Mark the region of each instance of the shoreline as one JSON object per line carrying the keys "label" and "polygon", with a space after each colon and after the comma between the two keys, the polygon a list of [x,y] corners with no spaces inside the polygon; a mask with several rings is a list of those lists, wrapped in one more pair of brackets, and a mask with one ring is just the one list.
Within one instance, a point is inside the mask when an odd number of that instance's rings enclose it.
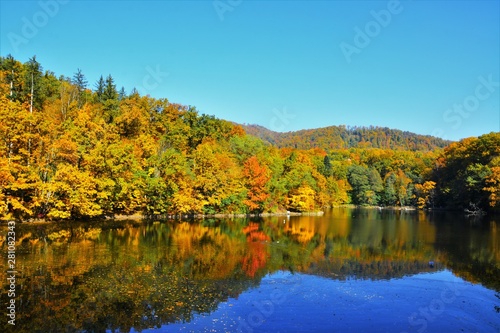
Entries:
{"label": "shoreline", "polygon": [[150,215],[135,214],[129,215],[117,215],[110,217],[105,217],[106,220],[155,220],[153,219],[164,220],[203,219],[208,218],[246,218],[261,217],[284,216],[320,216],[324,215],[324,211],[317,211],[315,212],[286,212],[268,213],[248,214],[234,213],[232,214],[228,213],[206,214],[172,214]]}
{"label": "shoreline", "polygon": [[416,211],[420,210],[416,207],[410,206],[370,206],[357,205],[347,204],[345,205],[338,205],[330,207],[331,208],[348,208],[355,209],[359,208],[364,209],[370,209],[389,210],[412,211]]}
{"label": "shoreline", "polygon": [[63,223],[71,221],[89,222],[110,221],[132,221],[171,220],[201,220],[211,218],[252,218],[261,217],[284,216],[320,216],[324,215],[324,211],[306,212],[288,212],[248,214],[225,214],[221,213],[215,214],[171,214],[149,215],[145,215],[137,213],[128,215],[120,214],[109,216],[102,216],[85,219],[48,220],[43,218],[35,218],[24,220],[9,219],[11,220],[0,220],[0,224],[4,222],[13,221],[20,223],[33,224],[42,224]]}
{"label": "shoreline", "polygon": [[[91,222],[93,223],[101,221],[131,221],[172,220],[176,221],[183,220],[201,220],[213,218],[224,218],[228,219],[241,218],[248,218],[294,216],[323,216],[326,210],[331,209],[347,208],[352,209],[374,209],[388,211],[393,211],[412,212],[421,211],[429,213],[436,212],[460,212],[460,210],[443,208],[432,208],[420,209],[416,207],[408,206],[365,206],[346,204],[325,207],[323,211],[305,212],[294,212],[286,211],[271,213],[244,214],[240,213],[195,214],[170,214],[148,215],[137,213],[128,215],[122,214],[89,218],[57,220],[53,220],[42,218],[33,218],[25,220],[7,219],[0,219],[0,225],[9,221],[14,221],[18,223],[32,224],[33,225],[40,224],[63,223],[70,221]],[[493,211],[492,214],[499,214],[500,212]]]}

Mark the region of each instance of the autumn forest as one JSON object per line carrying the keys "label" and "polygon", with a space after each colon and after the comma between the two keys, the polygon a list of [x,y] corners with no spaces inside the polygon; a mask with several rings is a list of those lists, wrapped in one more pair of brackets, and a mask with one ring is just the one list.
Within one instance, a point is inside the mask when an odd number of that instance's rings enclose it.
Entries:
{"label": "autumn forest", "polygon": [[77,70],[72,77],[58,76],[43,67],[34,57],[24,64],[10,56],[0,57],[0,218],[25,220],[36,219],[60,220],[136,214],[150,215],[209,214],[242,214],[296,212],[316,212],[328,207],[349,204],[366,206],[413,207],[420,209],[452,209],[478,213],[498,211],[500,207],[500,133],[491,133],[454,142],[385,128],[363,128],[339,126],[285,133],[276,133],[257,126],[239,125],[198,112],[194,107],[175,104],[166,99],[158,99],[119,89],[111,75],[101,76],[98,82],[89,84],[81,70]]}

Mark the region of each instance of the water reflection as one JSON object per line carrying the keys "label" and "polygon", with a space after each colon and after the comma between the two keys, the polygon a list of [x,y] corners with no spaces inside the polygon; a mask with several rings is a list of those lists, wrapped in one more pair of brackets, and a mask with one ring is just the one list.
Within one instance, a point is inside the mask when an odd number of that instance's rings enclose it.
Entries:
{"label": "water reflection", "polygon": [[[370,209],[334,209],[319,217],[275,217],[257,220],[235,219],[172,223],[108,222],[104,224],[82,224],[18,225],[16,230],[18,275],[16,295],[17,308],[16,331],[23,332],[100,331],[142,329],[182,321],[189,321],[198,313],[212,313],[222,303],[257,285],[266,274],[282,270],[326,277],[337,280],[355,279],[384,280],[447,268],[466,280],[500,291],[500,251],[498,223],[494,220],[468,221],[454,214],[374,210]],[[4,283],[1,303],[6,304],[8,300]],[[6,239],[1,239],[2,252],[7,253]],[[2,281],[6,281],[5,268],[0,274]]]}

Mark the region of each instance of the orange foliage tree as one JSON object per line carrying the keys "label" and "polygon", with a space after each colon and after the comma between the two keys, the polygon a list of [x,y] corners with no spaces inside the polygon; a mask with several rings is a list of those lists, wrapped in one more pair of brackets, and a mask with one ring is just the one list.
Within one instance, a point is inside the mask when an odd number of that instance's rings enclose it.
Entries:
{"label": "orange foliage tree", "polygon": [[260,164],[256,156],[253,156],[245,161],[243,170],[247,189],[247,198],[243,202],[251,212],[260,212],[264,209],[266,201],[269,197],[266,186],[270,178],[270,171],[268,167]]}

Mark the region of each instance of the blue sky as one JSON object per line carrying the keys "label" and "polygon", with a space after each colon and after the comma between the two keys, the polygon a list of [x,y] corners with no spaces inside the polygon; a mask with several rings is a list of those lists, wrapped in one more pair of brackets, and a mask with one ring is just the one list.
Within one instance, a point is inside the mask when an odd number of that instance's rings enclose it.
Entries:
{"label": "blue sky", "polygon": [[454,140],[500,130],[500,51],[500,1],[256,1],[248,0],[152,1],[63,1],[53,0],[31,1],[1,0],[0,55],[11,54],[23,63],[35,54],[42,66],[58,75],[72,76],[80,67],[92,87],[100,75],[112,74],[119,89],[122,85],[129,92],[135,87],[151,96],[168,98],[172,102],[195,106],[200,112],[242,123],[259,124],[274,130],[289,131],[333,125],[368,126],[385,126]]}

